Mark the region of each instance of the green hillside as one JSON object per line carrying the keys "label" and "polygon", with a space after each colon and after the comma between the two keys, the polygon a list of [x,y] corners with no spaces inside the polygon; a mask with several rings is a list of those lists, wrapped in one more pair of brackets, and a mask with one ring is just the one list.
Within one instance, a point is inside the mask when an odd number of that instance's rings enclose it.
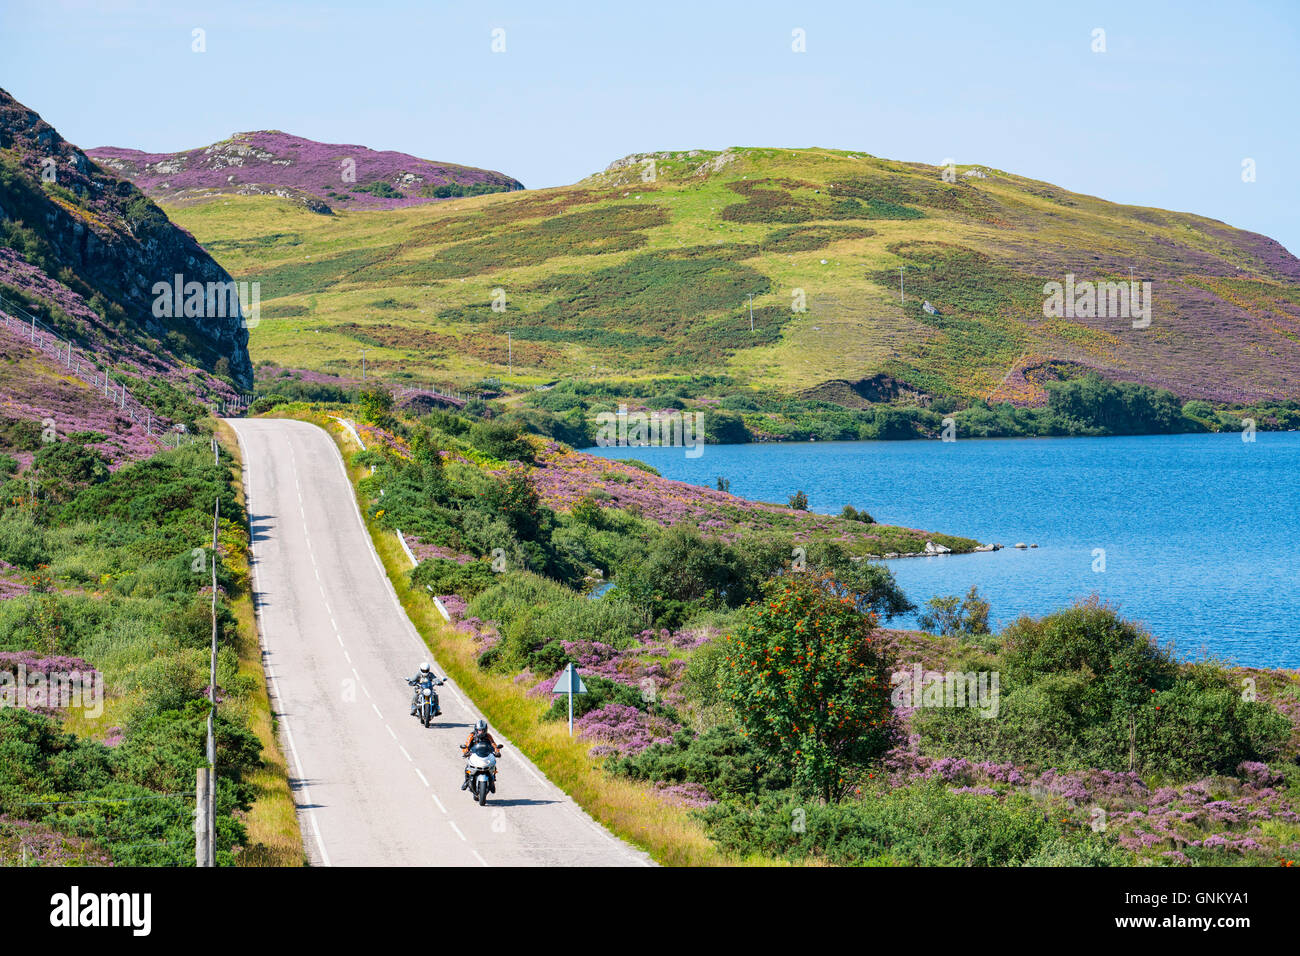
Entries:
{"label": "green hillside", "polygon": [[[580,378],[613,395],[639,381],[658,380],[644,394],[722,397],[744,386],[764,395],[813,397],[852,408],[881,400],[1044,403],[1044,382],[1095,370],[1108,379],[1171,389],[1184,399],[1243,403],[1300,398],[1300,263],[1273,240],[1194,215],[1117,205],[997,170],[963,166],[947,170],[834,150],[731,149],[632,156],[571,187],[488,195],[413,208],[320,215],[275,197],[231,197],[167,210],[238,278],[262,282],[262,316],[249,344],[254,361],[356,377],[363,348],[368,369],[384,380],[465,387],[489,377],[525,386]],[[1128,317],[1043,317],[1045,282],[1130,280],[1152,282],[1152,322],[1136,330]]]}

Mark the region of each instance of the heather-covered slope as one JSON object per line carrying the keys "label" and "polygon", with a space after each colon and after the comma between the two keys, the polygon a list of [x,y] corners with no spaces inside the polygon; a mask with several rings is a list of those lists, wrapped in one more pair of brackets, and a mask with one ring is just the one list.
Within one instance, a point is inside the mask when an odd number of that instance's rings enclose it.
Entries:
{"label": "heather-covered slope", "polygon": [[[1197,215],[1113,204],[999,170],[892,162],[847,150],[736,149],[632,156],[573,186],[468,199],[384,213],[349,212],[327,220],[262,196],[189,206],[172,211],[237,276],[262,280],[265,320],[254,335],[253,352],[282,366],[353,372],[365,347],[372,373],[430,379],[458,387],[490,375],[533,385],[571,376],[607,382],[713,374],[772,394],[811,395],[851,407],[878,400],[1043,403],[1045,381],[1096,370],[1109,379],[1169,388],[1184,399],[1241,402],[1300,398],[1300,262],[1274,241]],[[1151,324],[1136,329],[1130,317],[1044,317],[1045,283],[1127,281],[1132,278],[1152,282]]]}
{"label": "heather-covered slope", "polygon": [[[248,388],[252,379],[245,324],[238,308],[231,313],[172,318],[154,317],[155,285],[182,276],[184,282],[225,283],[231,278],[186,232],[175,227],[160,210],[131,184],[106,173],[35,113],[0,89],[0,245],[12,249],[18,257],[91,303],[94,310],[120,335],[131,339],[151,352],[167,351],[178,359],[229,376],[234,384]],[[26,296],[20,270],[10,270],[0,277],[20,299]],[[59,328],[59,333],[75,338],[87,332],[79,327]]]}
{"label": "heather-covered slope", "polygon": [[154,316],[155,282],[172,283],[179,273],[185,282],[231,282],[230,276],[187,233],[171,224],[161,210],[129,183],[106,174],[37,115],[0,90],[0,310],[7,316],[0,328],[0,451],[24,467],[43,445],[75,435],[117,463],[156,452],[171,425],[193,423],[204,411],[197,402],[229,402],[252,383],[246,331],[240,312],[172,318]]}
{"label": "heather-covered slope", "polygon": [[395,151],[376,151],[357,145],[320,143],[278,131],[237,132],[228,139],[206,147],[174,153],[149,154],[133,149],[103,147],[89,150],[91,158],[132,181],[157,201],[189,202],[221,195],[271,195],[295,201],[313,212],[328,213],[334,208],[393,208],[425,203],[448,197],[523,189],[518,181],[494,171],[426,160]]}

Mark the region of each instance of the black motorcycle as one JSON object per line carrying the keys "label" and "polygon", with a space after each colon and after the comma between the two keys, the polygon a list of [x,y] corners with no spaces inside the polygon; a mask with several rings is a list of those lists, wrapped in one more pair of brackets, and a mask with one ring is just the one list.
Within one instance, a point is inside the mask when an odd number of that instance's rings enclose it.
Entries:
{"label": "black motorcycle", "polygon": [[430,727],[434,718],[440,711],[438,696],[432,687],[442,685],[443,680],[422,681],[418,679],[407,679],[408,685],[417,687],[415,702],[415,715],[426,728]]}

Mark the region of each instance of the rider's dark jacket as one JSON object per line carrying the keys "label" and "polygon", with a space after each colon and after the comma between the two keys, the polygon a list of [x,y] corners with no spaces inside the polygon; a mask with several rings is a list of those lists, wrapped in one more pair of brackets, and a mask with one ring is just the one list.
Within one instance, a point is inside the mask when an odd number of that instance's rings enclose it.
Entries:
{"label": "rider's dark jacket", "polygon": [[498,746],[488,731],[479,732],[471,729],[466,743],[462,745],[462,751],[468,753],[469,749],[473,746],[475,742],[480,740],[489,744],[492,748],[496,756],[500,757],[500,751]]}

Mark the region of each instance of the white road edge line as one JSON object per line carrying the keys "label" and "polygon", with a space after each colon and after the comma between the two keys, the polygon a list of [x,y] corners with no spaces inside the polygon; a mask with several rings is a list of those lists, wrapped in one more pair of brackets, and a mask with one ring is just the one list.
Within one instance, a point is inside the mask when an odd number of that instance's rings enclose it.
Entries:
{"label": "white road edge line", "polygon": [[[335,461],[350,492],[351,509],[390,597],[405,625],[405,631],[418,647],[422,655],[429,655],[431,651],[422,638],[402,606],[392,582],[385,569],[362,516],[355,489],[352,485],[342,453],[328,432],[316,426],[327,440]],[[652,866],[641,852],[617,837],[579,808],[572,797],[538,772],[508,739],[502,736],[500,741],[509,747],[504,756],[522,768],[540,784],[561,798],[571,810],[585,816],[587,820],[597,826],[604,835],[630,858],[643,866]],[[445,686],[455,699],[471,714],[479,713],[449,679]],[[343,419],[331,416],[353,435],[358,435],[350,423]]]}
{"label": "white road edge line", "polygon": [[[316,816],[312,811],[313,804],[302,763],[297,751],[287,715],[273,707],[272,711],[283,729],[285,741],[295,768],[297,779],[302,782],[300,788],[304,803],[300,812],[307,816],[313,832],[322,863],[326,868],[332,865],[321,834]],[[268,655],[265,640],[266,628],[256,596],[263,593],[260,584],[259,562],[251,539],[249,545],[249,559],[253,574],[255,615],[258,625],[258,634],[264,672],[277,704],[281,699],[278,683]],[[247,468],[248,454],[239,431],[231,425],[241,452],[241,475],[246,501],[251,501],[248,484],[249,472]]]}

